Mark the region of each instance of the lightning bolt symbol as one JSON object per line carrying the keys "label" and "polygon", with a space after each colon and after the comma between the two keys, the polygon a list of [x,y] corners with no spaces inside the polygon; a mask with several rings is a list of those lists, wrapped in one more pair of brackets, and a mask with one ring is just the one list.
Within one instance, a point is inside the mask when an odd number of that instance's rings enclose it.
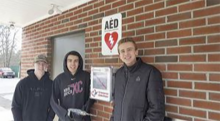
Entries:
{"label": "lightning bolt symbol", "polygon": [[109,40],[110,43],[112,47],[113,46],[113,42],[114,43],[112,35],[110,33]]}

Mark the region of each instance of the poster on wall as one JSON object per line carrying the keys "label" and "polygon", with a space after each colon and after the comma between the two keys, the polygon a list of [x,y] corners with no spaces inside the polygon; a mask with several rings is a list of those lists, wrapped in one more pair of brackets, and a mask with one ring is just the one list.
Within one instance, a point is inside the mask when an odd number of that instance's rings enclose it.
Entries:
{"label": "poster on wall", "polygon": [[105,102],[110,102],[112,98],[112,67],[108,67],[109,66],[105,67],[91,67],[91,79],[90,94],[90,98],[98,100],[107,101]]}
{"label": "poster on wall", "polygon": [[119,13],[117,14],[116,14],[109,16],[103,18],[102,21],[102,54],[105,55],[117,55],[118,53],[117,49],[118,41],[121,39],[122,35],[122,15],[123,14]]}

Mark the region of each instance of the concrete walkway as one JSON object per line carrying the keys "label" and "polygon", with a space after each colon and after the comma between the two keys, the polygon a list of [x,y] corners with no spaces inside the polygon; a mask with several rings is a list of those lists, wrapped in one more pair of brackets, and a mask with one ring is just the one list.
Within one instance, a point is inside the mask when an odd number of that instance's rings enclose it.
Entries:
{"label": "concrete walkway", "polygon": [[0,120],[3,121],[13,121],[13,117],[11,111],[11,103],[13,96],[13,92],[14,94],[15,87],[17,83],[20,79],[16,78],[17,79],[4,79],[0,78]]}

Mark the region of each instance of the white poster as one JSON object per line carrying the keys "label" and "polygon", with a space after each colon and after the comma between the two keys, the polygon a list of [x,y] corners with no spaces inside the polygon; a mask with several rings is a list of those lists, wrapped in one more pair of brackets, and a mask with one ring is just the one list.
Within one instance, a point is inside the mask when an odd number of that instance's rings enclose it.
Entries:
{"label": "white poster", "polygon": [[119,14],[116,14],[109,16],[103,18],[102,21],[102,54],[105,55],[117,55],[118,53],[117,47],[118,45],[118,41],[121,39],[122,35],[122,17],[121,13],[117,13]]}
{"label": "white poster", "polygon": [[90,98],[100,100],[109,102],[111,101],[112,93],[112,68],[110,67],[91,67],[91,85],[90,94]]}

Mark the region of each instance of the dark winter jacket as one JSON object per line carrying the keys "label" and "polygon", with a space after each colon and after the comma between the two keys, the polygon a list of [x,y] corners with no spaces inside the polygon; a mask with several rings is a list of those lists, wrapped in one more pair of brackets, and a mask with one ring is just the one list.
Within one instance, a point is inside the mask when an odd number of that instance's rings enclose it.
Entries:
{"label": "dark winter jacket", "polygon": [[43,77],[39,80],[37,78],[35,74],[34,75],[34,70],[28,70],[28,76],[20,81],[18,83],[15,90],[14,95],[12,102],[12,107],[11,109],[13,114],[14,120],[15,121],[52,121],[55,115],[50,106],[50,100],[52,88],[52,81],[49,77],[49,73],[45,73]]}
{"label": "dark winter jacket", "polygon": [[[70,120],[67,115],[67,110],[70,108],[74,108],[81,109],[88,112],[94,101],[89,99],[90,89],[90,75],[87,71],[83,71],[83,61],[81,56],[78,52],[74,51],[70,51],[72,52],[67,53],[64,60],[64,72],[60,74],[56,77],[54,81],[53,86],[51,101],[51,105],[54,111],[58,116],[59,117],[59,121],[70,121]],[[75,74],[73,76],[71,73],[68,69],[67,66],[67,59],[68,55],[73,55],[78,56],[79,60],[79,65],[77,70]],[[89,116],[85,116],[80,119],[81,120],[90,121],[90,117]]]}
{"label": "dark winter jacket", "polygon": [[137,58],[137,62],[132,66],[128,67],[125,65],[119,69],[116,73],[115,85],[113,99],[114,97],[114,107],[113,114],[111,120],[114,121],[163,121],[165,113],[164,95],[163,88],[163,84],[161,74],[156,68],[143,62],[140,58]]}

